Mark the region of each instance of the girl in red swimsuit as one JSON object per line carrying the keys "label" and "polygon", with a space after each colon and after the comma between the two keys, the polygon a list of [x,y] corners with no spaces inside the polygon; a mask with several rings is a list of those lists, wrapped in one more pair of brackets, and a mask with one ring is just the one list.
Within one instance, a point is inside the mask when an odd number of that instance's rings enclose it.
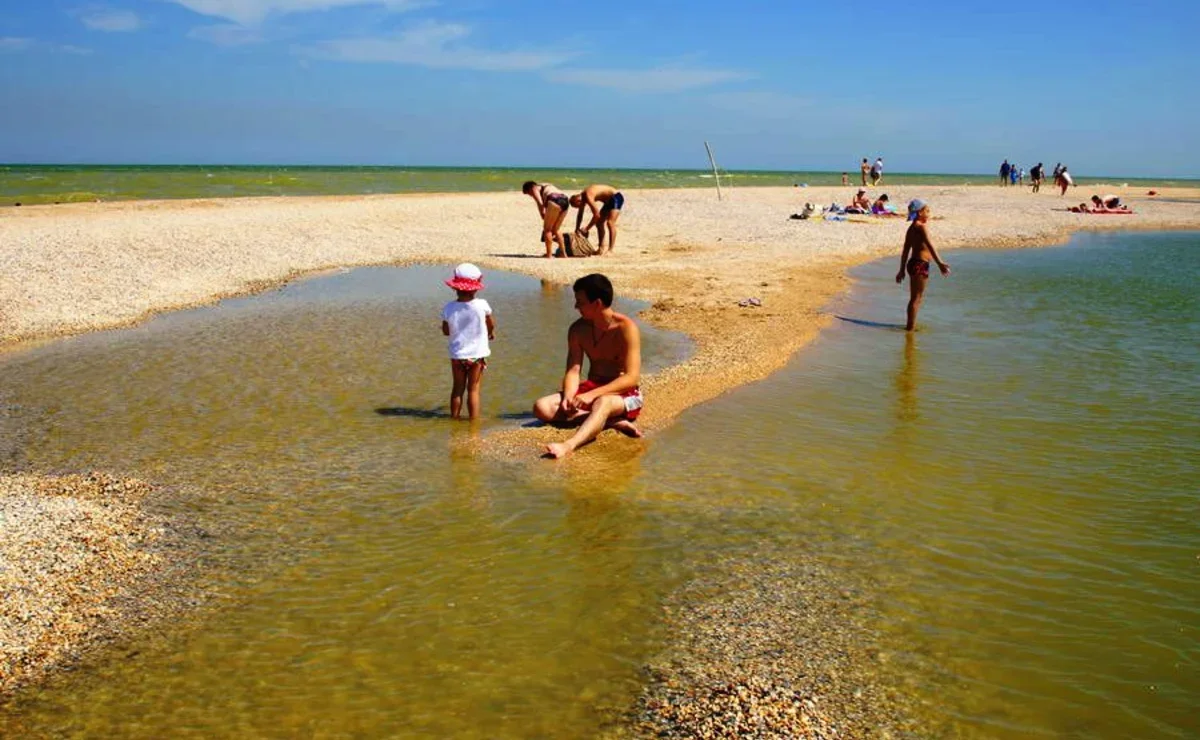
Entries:
{"label": "girl in red swimsuit", "polygon": [[907,308],[906,331],[914,330],[917,315],[923,299],[923,295],[930,272],[929,268],[930,260],[936,262],[943,276],[949,275],[950,271],[949,265],[943,262],[937,253],[929,238],[926,225],[929,218],[929,206],[921,200],[913,200],[908,206],[910,225],[907,231],[900,261],[900,269],[896,276],[896,282],[901,284],[906,274],[910,277],[910,298]]}

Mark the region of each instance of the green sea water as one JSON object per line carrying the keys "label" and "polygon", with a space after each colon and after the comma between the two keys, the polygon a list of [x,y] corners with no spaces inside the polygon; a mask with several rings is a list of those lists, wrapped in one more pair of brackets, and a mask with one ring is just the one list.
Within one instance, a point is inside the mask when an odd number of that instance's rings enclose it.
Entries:
{"label": "green sea water", "polygon": [[[442,419],[448,385],[435,318],[446,297],[438,269],[371,268],[294,284],[280,291],[162,318],[142,327],[56,342],[1,357],[8,424],[24,427],[21,465],[42,469],[114,468],[182,486],[173,508],[215,532],[202,583],[224,595],[185,627],[166,626],[0,709],[0,734],[34,737],[593,737],[639,690],[644,662],[665,644],[658,606],[707,556],[767,540],[790,543],[796,559],[871,577],[878,613],[871,616],[884,680],[901,683],[929,736],[997,738],[1191,738],[1200,733],[1195,707],[1200,694],[1200,345],[1200,234],[1084,234],[1064,246],[1014,251],[949,251],[953,276],[933,279],[915,336],[897,329],[906,301],[893,258],[857,269],[857,287],[833,306],[834,324],[778,374],[690,410],[624,460],[586,449],[604,468],[476,454],[492,429],[525,423],[529,400],[556,381],[570,302],[563,290],[525,278],[497,275],[488,290],[501,328],[484,390],[485,425],[480,431]],[[646,348],[652,367],[678,361],[690,348],[676,337],[650,331]]]}
{"label": "green sea water", "polygon": [[[0,165],[0,206],[107,200],[410,193],[503,191],[518,189],[525,180],[550,181],[565,189],[581,188],[592,182],[608,182],[624,188],[713,187],[712,171],[680,169],[550,169],[516,168],[262,166],[25,165]],[[840,185],[842,173],[803,171],[721,171],[723,187]],[[948,185],[992,183],[995,176],[948,174],[886,173],[887,184]],[[1086,177],[1079,184],[1114,182],[1143,186],[1197,185],[1198,181]],[[858,173],[851,172],[851,183]]]}

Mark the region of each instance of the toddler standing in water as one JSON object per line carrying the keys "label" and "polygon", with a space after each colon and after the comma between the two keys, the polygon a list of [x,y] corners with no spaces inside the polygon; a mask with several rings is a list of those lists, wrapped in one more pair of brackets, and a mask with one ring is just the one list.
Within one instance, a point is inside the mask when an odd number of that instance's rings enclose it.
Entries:
{"label": "toddler standing in water", "polygon": [[480,390],[483,372],[487,364],[486,359],[490,354],[489,340],[494,340],[495,326],[490,305],[485,300],[474,297],[483,289],[481,269],[470,263],[462,263],[455,268],[454,277],[445,283],[457,292],[457,299],[446,304],[442,313],[442,333],[449,338],[449,350],[453,381],[450,408],[451,418],[460,419],[463,396],[467,394],[469,417],[472,421],[478,418],[480,407]]}

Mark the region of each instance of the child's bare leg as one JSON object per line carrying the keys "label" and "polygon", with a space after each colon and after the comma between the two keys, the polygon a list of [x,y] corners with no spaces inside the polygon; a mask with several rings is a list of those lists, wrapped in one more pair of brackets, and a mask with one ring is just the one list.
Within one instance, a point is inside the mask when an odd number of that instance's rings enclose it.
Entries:
{"label": "child's bare leg", "polygon": [[595,438],[605,427],[610,417],[624,412],[624,402],[619,396],[603,396],[593,403],[591,412],[583,422],[577,431],[566,442],[546,444],[546,453],[555,458],[561,458],[566,456],[583,444]]}
{"label": "child's bare leg", "polygon": [[450,401],[450,413],[452,418],[456,419],[460,418],[462,402],[462,398],[466,388],[467,378],[465,370],[455,361],[451,360],[453,383]]}
{"label": "child's bare leg", "polygon": [[469,372],[468,383],[468,408],[470,420],[475,420],[479,417],[481,404],[481,384],[484,367],[483,361],[479,361],[472,365]]}
{"label": "child's bare leg", "polygon": [[907,317],[906,330],[910,331],[914,330],[918,313],[923,300],[923,293],[927,282],[927,278],[917,275],[910,275],[910,299],[907,306]]}

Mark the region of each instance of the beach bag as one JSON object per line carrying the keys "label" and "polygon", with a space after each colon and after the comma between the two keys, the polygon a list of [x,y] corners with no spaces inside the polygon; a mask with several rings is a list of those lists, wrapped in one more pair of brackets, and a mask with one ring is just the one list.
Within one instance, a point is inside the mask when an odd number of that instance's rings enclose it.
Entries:
{"label": "beach bag", "polygon": [[599,251],[597,247],[592,244],[589,239],[580,232],[577,231],[571,234],[563,234],[564,249],[568,257],[588,257],[596,255]]}

